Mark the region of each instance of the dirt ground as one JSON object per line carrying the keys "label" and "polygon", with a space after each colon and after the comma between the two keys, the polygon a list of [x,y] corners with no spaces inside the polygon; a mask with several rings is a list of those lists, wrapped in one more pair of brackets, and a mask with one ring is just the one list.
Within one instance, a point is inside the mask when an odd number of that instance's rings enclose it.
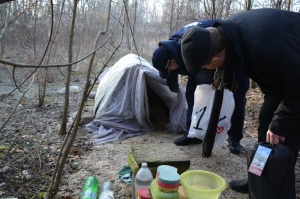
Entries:
{"label": "dirt ground", "polygon": [[[0,136],[0,198],[8,197],[31,198],[46,191],[51,179],[59,150],[65,136],[57,134],[63,109],[64,95],[56,92],[65,86],[62,80],[48,83],[45,101],[42,108],[35,107],[38,101],[38,88],[36,82],[21,101],[16,112],[2,130]],[[172,133],[160,128],[150,133],[124,140],[95,146],[91,137],[84,127],[81,127],[69,155],[66,163],[57,198],[79,198],[84,179],[91,175],[98,178],[100,186],[106,181],[111,181],[115,186],[115,198],[126,199],[131,198],[131,186],[119,180],[119,172],[123,167],[128,165],[126,157],[131,150],[131,146],[137,144],[164,143],[173,143],[174,140],[182,135]],[[234,179],[238,179],[247,177],[246,152],[256,140],[257,116],[262,99],[262,95],[258,89],[251,89],[247,95],[247,111],[244,132],[244,137],[241,142],[243,148],[241,154],[237,155],[230,153],[226,141],[222,147],[215,146],[210,158],[202,158],[202,145],[177,146],[191,161],[190,169],[199,169],[214,172],[223,177],[227,183]],[[19,100],[21,93],[15,91],[7,95],[14,87],[12,79],[12,73],[6,68],[0,66],[0,126],[4,124]],[[70,95],[70,120],[77,110],[83,89],[79,93]],[[240,194],[228,188],[222,194],[220,198],[230,198],[235,199],[249,198],[247,194]],[[296,168],[296,189],[298,198],[300,198],[300,162],[298,157]],[[77,85],[82,89],[84,84],[84,77],[73,77],[71,85]],[[85,104],[84,116],[92,114],[93,101],[91,100]]]}

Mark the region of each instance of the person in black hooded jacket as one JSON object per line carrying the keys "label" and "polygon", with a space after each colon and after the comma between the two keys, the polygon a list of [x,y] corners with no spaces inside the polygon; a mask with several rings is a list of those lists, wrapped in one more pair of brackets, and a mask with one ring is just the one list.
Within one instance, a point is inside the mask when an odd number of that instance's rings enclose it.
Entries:
{"label": "person in black hooded jacket", "polygon": [[[265,141],[272,144],[277,144],[284,141],[291,149],[294,155],[295,165],[299,153],[300,141],[300,132],[298,125],[300,118],[300,54],[300,13],[266,8],[241,12],[213,24],[212,28],[194,28],[187,31],[182,40],[182,56],[185,64],[188,70],[191,74],[196,74],[201,68],[214,69],[222,67],[230,71],[238,68],[242,70],[252,79],[257,83],[265,95],[264,102],[259,115],[259,120],[258,135],[259,141]],[[232,189],[241,192],[248,192],[247,180],[233,180],[229,184]]]}
{"label": "person in black hooded jacket", "polygon": [[[154,52],[152,58],[153,66],[158,70],[161,77],[166,79],[169,87],[172,92],[178,92],[179,88],[178,81],[178,74],[188,76],[188,79],[186,87],[186,93],[185,93],[188,106],[186,120],[187,133],[173,142],[177,145],[186,145],[198,143],[202,143],[202,140],[195,138],[189,138],[188,133],[191,123],[191,119],[194,102],[194,93],[197,85],[202,84],[211,84],[213,80],[214,71],[205,69],[202,69],[200,74],[194,75],[189,73],[183,61],[181,54],[181,44],[182,36],[190,29],[194,27],[199,27],[204,28],[211,27],[213,23],[214,23],[220,20],[201,20],[187,25],[172,34],[168,40],[159,42],[159,47]],[[238,69],[235,73],[236,78],[235,80],[238,86],[234,93],[235,104],[236,108],[233,113],[231,121],[231,127],[228,132],[229,140],[228,138],[230,152],[235,153],[240,153],[241,150],[240,141],[243,137],[243,130],[245,114],[246,94],[249,88],[249,78]],[[232,88],[232,85],[228,86]]]}

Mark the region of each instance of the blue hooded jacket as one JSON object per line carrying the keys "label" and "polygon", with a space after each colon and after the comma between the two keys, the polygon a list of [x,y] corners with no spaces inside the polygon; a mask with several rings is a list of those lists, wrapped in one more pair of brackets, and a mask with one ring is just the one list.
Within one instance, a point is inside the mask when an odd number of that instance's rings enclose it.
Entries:
{"label": "blue hooded jacket", "polygon": [[187,69],[183,61],[181,54],[181,41],[184,34],[190,29],[196,26],[204,28],[210,27],[216,22],[220,20],[201,20],[203,21],[199,21],[191,23],[185,26],[178,30],[170,36],[169,40],[159,42],[159,46],[164,46],[170,54],[170,55],[176,59],[176,62],[178,65],[177,73],[181,75],[191,75],[187,70]]}

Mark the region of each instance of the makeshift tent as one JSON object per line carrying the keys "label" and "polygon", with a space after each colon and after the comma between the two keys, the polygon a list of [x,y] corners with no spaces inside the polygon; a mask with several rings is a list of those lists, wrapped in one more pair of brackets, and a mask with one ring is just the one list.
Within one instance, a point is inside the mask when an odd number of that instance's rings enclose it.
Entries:
{"label": "makeshift tent", "polygon": [[[153,99],[153,94],[162,101],[168,110],[169,122],[164,127],[174,133],[185,132],[186,112],[186,102],[184,90],[182,85],[180,85],[180,93],[175,93],[171,92],[168,87],[165,79],[160,78],[158,72],[151,64],[141,57],[134,54],[129,54],[123,57],[102,75],[96,92],[95,101],[93,112],[95,117],[93,121],[85,126],[91,134],[96,143],[101,144],[108,142],[120,140],[150,132],[155,129],[149,117],[149,105]],[[152,92],[152,100],[148,99]]]}

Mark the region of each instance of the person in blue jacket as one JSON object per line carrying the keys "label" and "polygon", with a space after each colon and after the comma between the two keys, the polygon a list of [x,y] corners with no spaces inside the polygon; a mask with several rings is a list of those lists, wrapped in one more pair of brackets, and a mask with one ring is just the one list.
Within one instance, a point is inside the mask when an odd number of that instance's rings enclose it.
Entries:
{"label": "person in blue jacket", "polygon": [[[178,92],[179,88],[178,81],[178,75],[188,75],[188,80],[186,86],[186,93],[185,93],[188,106],[186,118],[187,133],[173,142],[177,145],[185,145],[202,143],[202,140],[195,138],[188,138],[188,132],[191,125],[191,119],[194,102],[194,93],[198,84],[211,84],[213,81],[214,71],[205,69],[202,69],[200,73],[196,75],[192,75],[187,69],[183,61],[181,54],[181,44],[182,36],[189,30],[194,27],[198,27],[205,28],[210,27],[219,20],[203,20],[197,22],[191,23],[183,27],[171,35],[168,40],[159,42],[159,47],[154,52],[152,58],[153,66],[158,70],[161,77],[166,79],[169,87],[172,92]],[[237,70],[235,75],[236,77],[237,89],[233,87],[236,85],[233,81],[231,84],[227,83],[227,88],[234,91],[235,106],[236,106],[231,119],[231,127],[228,132],[228,138],[230,152],[238,154],[241,150],[240,140],[243,138],[243,130],[245,115],[246,93],[249,88],[249,79],[245,74],[238,70]]]}
{"label": "person in blue jacket", "polygon": [[[294,155],[294,164],[296,164],[300,146],[300,131],[298,127],[300,119],[300,54],[300,14],[295,12],[265,8],[241,12],[219,21],[213,24],[213,27],[205,28],[192,28],[184,34],[181,47],[183,60],[188,70],[191,74],[196,74],[204,68],[213,70],[222,67],[226,70],[231,71],[235,69],[240,69],[258,84],[265,96],[263,105],[260,110],[259,117],[258,137],[259,141],[265,141],[271,144],[276,144],[283,142],[290,148]],[[247,179],[230,181],[229,185],[233,190],[241,192],[247,192],[249,187]],[[295,190],[288,195],[280,198],[295,198]]]}

